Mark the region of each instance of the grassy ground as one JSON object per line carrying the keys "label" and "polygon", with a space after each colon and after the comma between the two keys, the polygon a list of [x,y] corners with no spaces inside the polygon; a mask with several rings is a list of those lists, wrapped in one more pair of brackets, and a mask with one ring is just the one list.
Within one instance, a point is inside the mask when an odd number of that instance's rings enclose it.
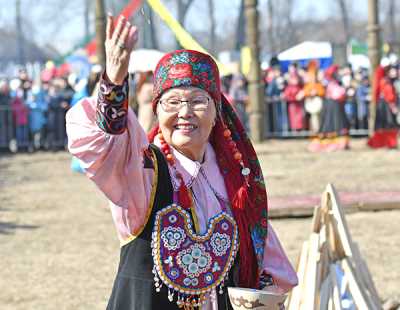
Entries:
{"label": "grassy ground", "polygon": [[[0,157],[0,288],[0,308],[6,310],[39,309],[43,310],[64,309],[105,309],[118,261],[119,246],[105,199],[84,176],[71,172],[69,168],[70,158],[66,152],[25,154]],[[257,146],[267,181],[270,197],[298,194],[320,194],[327,182],[334,182],[339,190],[354,191],[385,190],[399,190],[400,160],[400,151],[371,151],[364,147],[365,140],[354,141],[352,151],[332,154],[311,154],[306,151],[307,141],[274,141]],[[392,297],[399,299],[400,275],[400,235],[396,227],[400,221],[400,210],[372,213],[357,213],[346,216],[354,239],[358,242],[370,268],[382,299]],[[302,242],[308,238],[310,229],[310,219],[281,219],[272,222],[292,262],[296,261]]]}

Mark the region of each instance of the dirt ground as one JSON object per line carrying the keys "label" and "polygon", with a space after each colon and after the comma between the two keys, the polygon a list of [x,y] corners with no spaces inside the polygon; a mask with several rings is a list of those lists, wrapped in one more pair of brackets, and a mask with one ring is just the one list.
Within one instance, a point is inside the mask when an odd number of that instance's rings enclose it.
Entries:
{"label": "dirt ground", "polygon": [[[70,157],[67,152],[23,154],[12,156],[0,155],[0,309],[4,310],[105,309],[118,262],[119,246],[105,198],[85,176],[70,171]],[[400,190],[399,182],[400,170],[400,151],[372,151],[365,148],[365,140],[354,141],[352,151],[329,154],[311,154],[306,151],[307,141],[273,141],[257,146],[267,182],[270,197],[298,194],[320,194],[327,182],[333,182],[340,191]],[[393,298],[400,300],[400,235],[397,228],[400,221],[400,211],[382,211],[382,212],[349,214],[347,218],[353,238],[358,243],[371,271],[382,300]],[[296,262],[302,242],[309,237],[311,218],[273,220],[273,224],[292,262]]]}

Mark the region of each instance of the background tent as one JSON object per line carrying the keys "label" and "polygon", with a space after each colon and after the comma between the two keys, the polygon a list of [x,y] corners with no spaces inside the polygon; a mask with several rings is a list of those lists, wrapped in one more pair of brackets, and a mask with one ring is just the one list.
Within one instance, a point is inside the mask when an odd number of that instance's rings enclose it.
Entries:
{"label": "background tent", "polygon": [[282,52],[278,55],[278,59],[280,63],[282,70],[286,72],[290,63],[297,62],[301,67],[306,67],[310,61],[314,59],[319,61],[319,65],[322,70],[330,66],[333,62],[333,58],[332,47],[329,42],[318,42],[306,41],[290,48]]}

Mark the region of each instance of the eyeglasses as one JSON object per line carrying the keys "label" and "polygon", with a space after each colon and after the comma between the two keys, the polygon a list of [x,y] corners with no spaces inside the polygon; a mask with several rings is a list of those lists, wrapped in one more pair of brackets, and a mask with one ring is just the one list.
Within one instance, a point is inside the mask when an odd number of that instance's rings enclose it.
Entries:
{"label": "eyeglasses", "polygon": [[210,98],[204,96],[200,96],[187,100],[182,100],[178,98],[171,98],[165,99],[160,101],[161,106],[165,112],[178,112],[183,106],[185,104],[191,107],[193,111],[203,111],[207,110],[209,104]]}

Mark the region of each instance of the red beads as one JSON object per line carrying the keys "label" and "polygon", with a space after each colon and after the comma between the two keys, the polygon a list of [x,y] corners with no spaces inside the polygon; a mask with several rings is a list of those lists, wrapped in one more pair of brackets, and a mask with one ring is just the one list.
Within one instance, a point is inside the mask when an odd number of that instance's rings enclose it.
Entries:
{"label": "red beads", "polygon": [[226,127],[228,126],[224,125],[223,136],[227,139],[228,145],[230,148],[232,153],[235,160],[242,165],[243,164],[242,159],[242,155],[238,149],[237,146],[236,142],[232,140],[231,131]]}
{"label": "red beads", "polygon": [[231,137],[231,131],[230,130],[226,128],[223,133],[224,137],[229,138],[227,137]]}
{"label": "red beads", "polygon": [[174,164],[175,162],[172,154],[170,153],[169,152],[166,156],[167,161],[171,164]]}
{"label": "red beads", "polygon": [[242,154],[238,151],[234,153],[234,158],[236,161],[240,161],[242,158]]}

